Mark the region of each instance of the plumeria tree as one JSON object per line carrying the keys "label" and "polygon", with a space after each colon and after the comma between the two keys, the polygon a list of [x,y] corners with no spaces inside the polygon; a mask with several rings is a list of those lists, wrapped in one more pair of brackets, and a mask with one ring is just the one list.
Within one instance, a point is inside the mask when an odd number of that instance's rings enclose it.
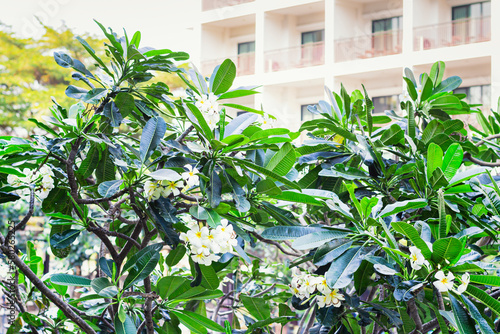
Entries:
{"label": "plumeria tree", "polygon": [[[416,78],[410,70],[405,71],[406,90],[401,97],[401,110],[376,113],[366,91],[329,93],[329,98],[308,109],[321,117],[304,123],[298,132],[276,127],[274,118],[263,111],[236,104],[230,100],[258,93],[255,88],[233,88],[236,66],[227,59],[206,79],[195,68],[186,71],[177,65],[189,58],[186,53],[140,47],[141,33],[121,37],[100,25],[106,38],[106,57],[99,57],[84,39],[78,39],[95,64],[88,68],[61,51],[53,54],[57,64],[71,70],[79,85],[69,85],[65,94],[76,102],[72,105],[53,104],[50,117],[37,124],[45,134],[26,139],[7,137],[0,138],[0,201],[27,201],[29,210],[0,240],[0,248],[17,269],[12,278],[2,283],[19,313],[9,333],[180,333],[183,325],[193,332],[254,333],[274,332],[279,326],[294,326],[296,333],[426,333],[432,331],[469,333],[498,331],[500,310],[497,268],[500,195],[496,173],[500,117],[495,111],[488,118],[453,92],[462,82],[457,76],[443,80],[444,63],[435,63],[430,72]],[[31,242],[23,255],[10,243],[31,217],[37,201],[51,221],[50,246],[52,255],[65,260],[76,239],[91,235],[99,241],[98,269],[87,277],[46,269]],[[184,97],[174,97],[166,84],[150,81],[157,72],[176,73],[188,88]],[[470,125],[471,134],[454,115],[477,113],[481,130]],[[274,264],[266,263],[261,245],[275,248],[281,253]],[[309,137],[301,144],[296,141],[302,131]],[[35,302],[36,312],[27,312],[27,303]],[[231,109],[247,112],[233,118]]]}

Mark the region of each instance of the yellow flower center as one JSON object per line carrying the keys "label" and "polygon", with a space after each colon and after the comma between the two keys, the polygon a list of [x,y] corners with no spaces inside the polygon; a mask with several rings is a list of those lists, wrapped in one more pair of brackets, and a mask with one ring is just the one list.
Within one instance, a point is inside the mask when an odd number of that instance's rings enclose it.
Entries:
{"label": "yellow flower center", "polygon": [[208,238],[208,239],[213,240],[214,239],[213,235],[209,235]]}
{"label": "yellow flower center", "polygon": [[417,257],[414,253],[414,255],[412,255],[412,259],[413,261],[417,261]]}
{"label": "yellow flower center", "polygon": [[194,176],[194,173],[193,172],[189,172],[189,176]]}
{"label": "yellow flower center", "polygon": [[441,281],[441,283],[445,284],[448,283],[448,279],[447,278],[443,278]]}
{"label": "yellow flower center", "polygon": [[198,233],[197,231],[195,235],[197,236],[195,237],[201,238],[202,234],[200,230]]}

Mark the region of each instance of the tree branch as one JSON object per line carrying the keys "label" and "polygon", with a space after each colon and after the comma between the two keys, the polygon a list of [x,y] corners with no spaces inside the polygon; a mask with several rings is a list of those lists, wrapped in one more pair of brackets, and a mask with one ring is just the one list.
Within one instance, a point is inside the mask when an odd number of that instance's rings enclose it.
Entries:
{"label": "tree branch", "polygon": [[301,254],[296,253],[292,253],[288,251],[287,251],[277,242],[266,239],[261,236],[257,233],[253,231],[252,231],[249,233],[258,239],[258,240],[268,244],[274,245],[275,246],[283,252],[284,254],[297,257],[301,256]]}
{"label": "tree branch", "polygon": [[494,162],[496,163],[490,162],[486,162],[473,157],[471,155],[468,151],[464,154],[464,158],[466,158],[472,162],[476,164],[481,166],[492,167],[498,167],[500,166],[500,162]]}
{"label": "tree branch", "polygon": [[415,298],[411,298],[407,303],[409,310],[409,314],[415,323],[416,327],[416,331],[418,331],[422,333],[426,333],[423,330],[423,325],[420,316],[419,316],[417,307],[415,302]]}
{"label": "tree branch", "polygon": [[77,314],[73,311],[71,307],[62,300],[43,283],[37,276],[17,255],[10,251],[9,246],[4,245],[5,239],[1,234],[0,236],[0,249],[5,255],[9,257],[20,270],[33,284],[37,289],[51,301],[64,313],[67,318],[71,320],[81,328],[85,333],[90,334],[96,334],[96,332]]}
{"label": "tree branch", "polygon": [[32,216],[34,211],[34,204],[35,200],[34,195],[34,189],[31,185],[30,188],[30,197],[29,208],[28,212],[24,218],[16,225],[10,230],[8,232],[4,242],[8,243],[12,236],[13,235],[14,235],[17,230],[24,228],[24,227]]}
{"label": "tree branch", "polygon": [[500,134],[494,134],[496,135],[492,135],[485,138],[481,140],[476,143],[475,142],[475,146],[479,146],[483,144],[487,141],[493,139],[495,139],[500,138]]}
{"label": "tree branch", "polygon": [[[145,316],[147,333],[150,334],[155,334],[154,325],[152,317],[152,299],[150,298],[146,298],[145,307]],[[150,278],[149,276],[144,279],[144,284],[145,292],[149,294],[150,292],[151,294],[151,283]]]}
{"label": "tree branch", "polygon": [[109,236],[117,237],[131,242],[137,247],[140,248],[140,244],[135,240],[128,236],[122,233],[113,231],[110,231],[96,225],[94,226],[90,226],[86,229],[97,234],[96,232],[99,232]]}

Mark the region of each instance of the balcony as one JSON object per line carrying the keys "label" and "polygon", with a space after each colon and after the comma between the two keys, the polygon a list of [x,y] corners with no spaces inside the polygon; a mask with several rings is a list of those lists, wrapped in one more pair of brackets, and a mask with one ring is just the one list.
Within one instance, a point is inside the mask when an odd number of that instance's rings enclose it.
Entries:
{"label": "balcony", "polygon": [[250,2],[252,2],[255,0],[202,0],[202,10],[205,11],[211,10],[219,8],[237,5]]}
{"label": "balcony", "polygon": [[390,55],[399,54],[402,50],[402,29],[393,30],[374,33],[364,36],[360,36],[352,38],[343,39],[335,41],[335,62],[341,62],[359,59],[363,59]]}
{"label": "balcony", "polygon": [[323,65],[324,63],[324,42],[317,42],[313,43],[309,43],[294,47],[269,51],[265,53],[265,72],[273,72],[283,70],[312,66]]}
{"label": "balcony", "polygon": [[209,76],[211,75],[215,67],[221,64],[224,60],[228,58],[232,60],[235,64],[237,69],[237,76],[251,75],[255,73],[255,53],[246,53],[233,57],[229,57],[217,59],[213,60],[203,61],[201,65],[201,70],[204,75]]}
{"label": "balcony", "polygon": [[489,41],[491,38],[491,32],[490,17],[481,17],[477,18],[470,18],[452,21],[436,25],[414,28],[414,50],[418,51],[468,44]]}

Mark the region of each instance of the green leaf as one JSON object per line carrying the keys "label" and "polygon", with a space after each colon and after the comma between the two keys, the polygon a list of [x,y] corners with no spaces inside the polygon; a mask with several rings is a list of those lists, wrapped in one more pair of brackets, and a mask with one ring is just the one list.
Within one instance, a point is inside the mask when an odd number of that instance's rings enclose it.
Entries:
{"label": "green leaf", "polygon": [[280,200],[292,202],[301,203],[318,206],[322,206],[323,204],[312,196],[292,190],[290,191],[284,191],[280,194],[279,195],[269,196],[271,197]]}
{"label": "green leaf", "polygon": [[461,297],[463,302],[467,307],[471,316],[476,322],[477,323],[482,334],[493,334],[495,333],[489,325],[488,323],[483,317],[477,308],[468,298],[463,295]]}
{"label": "green leaf", "polygon": [[433,95],[437,94],[441,92],[450,92],[454,90],[460,86],[462,82],[461,78],[457,76],[453,76],[444,80],[434,89],[433,94]]}
{"label": "green leaf", "polygon": [[191,103],[187,103],[187,105],[193,115],[198,123],[202,133],[205,137],[207,139],[210,141],[214,139],[214,136],[212,131],[208,125],[204,117],[197,107]]}
{"label": "green leaf", "polygon": [[210,206],[213,208],[217,207],[221,201],[222,182],[221,181],[219,176],[216,170],[216,168],[212,168],[210,175],[209,183],[207,189],[206,187],[206,192]]}
{"label": "green leaf", "polygon": [[118,289],[115,285],[110,282],[108,278],[104,277],[99,277],[94,279],[93,278],[91,285],[95,292],[100,296],[107,298],[112,298],[118,294]]}
{"label": "green leaf", "polygon": [[123,117],[118,108],[114,102],[112,102],[107,104],[104,108],[103,115],[108,118],[112,127],[119,127],[123,120]]}
{"label": "green leaf", "polygon": [[151,155],[157,147],[165,134],[166,130],[166,123],[162,117],[158,116],[150,119],[146,124],[143,129],[143,130],[140,142],[140,156],[143,164]]}
{"label": "green leaf", "polygon": [[430,178],[437,167],[441,168],[443,163],[443,152],[440,146],[434,143],[430,143],[428,147],[427,154],[427,177]]}
{"label": "green leaf", "polygon": [[175,299],[175,297],[190,289],[190,284],[188,279],[184,277],[178,276],[164,276],[158,281],[157,286],[157,291],[161,298],[165,300],[166,299],[174,299],[170,297],[173,295]]}
{"label": "green leaf", "polygon": [[406,211],[410,209],[417,209],[425,207],[428,203],[426,199],[416,199],[414,200],[410,200],[398,202],[388,205],[382,210],[378,213],[378,217],[384,218],[385,217],[396,214],[400,212]]}
{"label": "green leaf", "polygon": [[214,94],[218,95],[224,93],[230,89],[233,82],[236,76],[236,67],[234,63],[230,59],[226,59],[219,67],[214,78],[211,89]]}
{"label": "green leaf", "polygon": [[215,322],[203,316],[196,313],[185,310],[179,311],[181,310],[171,310],[172,313],[175,314],[184,325],[196,333],[203,333],[203,334],[207,333],[207,329],[217,332],[225,332],[224,328]]}
{"label": "green leaf", "polygon": [[202,275],[202,280],[201,285],[209,290],[215,290],[219,287],[220,283],[220,282],[214,269],[212,266],[200,265],[200,267]]}
{"label": "green leaf", "polygon": [[257,121],[259,116],[255,114],[249,113],[245,113],[240,115],[235,118],[227,125],[226,124],[224,135],[224,139],[232,135],[239,135],[253,123]]}
{"label": "green leaf", "polygon": [[448,260],[449,262],[453,262],[453,260],[461,254],[462,250],[462,242],[456,238],[450,237],[448,238],[440,239],[434,242],[432,246],[433,246],[432,260],[436,262],[436,263],[440,263],[444,260]]}
{"label": "green leaf", "polygon": [[62,232],[53,234],[50,238],[50,246],[56,249],[63,249],[70,246],[77,238],[81,231],[81,230],[70,229]]}
{"label": "green leaf", "polygon": [[278,323],[283,325],[289,322],[296,321],[297,321],[296,317],[294,316],[279,316],[281,317],[274,318],[270,318],[263,320],[257,321],[249,326],[247,330],[249,334],[250,333],[255,333],[255,330],[261,330],[267,326],[274,323]]}
{"label": "green leaf", "polygon": [[349,249],[339,257],[332,262],[330,267],[325,276],[328,286],[333,289],[336,288],[343,288],[347,286],[352,282],[353,278],[353,274],[357,271],[361,264],[367,251],[365,247],[355,247]]}
{"label": "green leaf", "polygon": [[446,237],[448,233],[449,230],[447,222],[445,207],[445,203],[444,194],[441,188],[438,192],[438,205],[439,219],[438,238],[436,239],[441,239]]}
{"label": "green leaf", "polygon": [[394,230],[404,235],[411,240],[414,245],[421,250],[422,254],[426,259],[430,259],[432,254],[431,251],[423,239],[421,239],[420,235],[416,229],[408,223],[402,222],[392,222],[391,225]]}
{"label": "green leaf", "polygon": [[265,320],[271,317],[270,307],[264,298],[251,297],[242,295],[241,294],[240,298],[243,304],[250,314],[258,320]]}
{"label": "green leaf", "polygon": [[226,99],[235,98],[252,95],[257,94],[259,94],[259,92],[254,90],[238,89],[230,91],[224,93],[221,95],[220,95],[218,100]]}
{"label": "green leaf", "polygon": [[266,179],[259,181],[256,186],[256,189],[259,194],[264,194],[270,196],[274,196],[279,195],[283,192],[276,186],[275,182],[269,179]]}
{"label": "green leaf", "polygon": [[286,176],[295,163],[295,152],[292,144],[286,142],[274,156],[273,156],[265,167],[269,170],[272,171],[281,176]]}
{"label": "green leaf", "polygon": [[175,266],[182,259],[186,253],[186,248],[183,244],[179,244],[175,249],[171,250],[167,256],[165,261],[168,266],[171,267]]}
{"label": "green leaf", "polygon": [[317,249],[314,255],[313,259],[313,263],[318,267],[329,263],[334,260],[341,255],[353,245],[353,241],[346,239],[338,239],[324,244]]}
{"label": "green leaf", "polygon": [[463,157],[463,151],[462,146],[458,143],[454,143],[449,146],[446,152],[443,160],[442,169],[447,180],[451,180],[455,175],[462,163]]}
{"label": "green leaf", "polygon": [[480,289],[470,284],[469,284],[466,291],[467,293],[476,299],[480,301],[486,306],[488,307],[499,316],[500,316],[500,302],[496,299],[492,297],[487,293]]}
{"label": "green leaf", "polygon": [[297,239],[292,243],[292,247],[298,250],[303,250],[315,248],[321,246],[326,243],[332,240],[337,239],[344,238],[353,232],[346,230],[328,229],[330,230],[323,230],[306,235],[303,236]]}
{"label": "green leaf", "polygon": [[109,259],[104,258],[106,257],[101,257],[99,260],[99,264],[101,271],[105,273],[108,277],[112,278],[113,274],[113,266],[117,266],[116,265],[113,260]]}
{"label": "green leaf", "polygon": [[0,191],[0,204],[3,203],[15,201],[17,201],[20,197],[19,195],[12,193],[4,192]]}
{"label": "green leaf", "polygon": [[284,177],[283,177],[272,171],[248,161],[241,159],[234,159],[231,161],[235,161],[235,163],[241,165],[241,167],[251,172],[255,172],[261,174],[262,174],[275,180],[276,181],[280,182],[289,187],[295,189],[300,190],[300,187],[295,183],[290,181]]}
{"label": "green leaf", "polygon": [[91,176],[93,171],[94,171],[98,164],[101,156],[101,152],[99,150],[96,146],[92,146],[89,151],[87,155],[80,165],[80,166],[77,171],[78,174],[84,179],[86,179]]}
{"label": "green leaf", "polygon": [[120,187],[123,183],[123,180],[114,180],[112,181],[106,181],[101,183],[98,187],[98,192],[102,197],[107,198],[112,196],[118,192],[120,188]]}
{"label": "green leaf", "polygon": [[434,86],[438,86],[440,84],[443,77],[444,76],[445,64],[443,61],[438,61],[432,65],[431,70],[429,76],[432,81],[433,81],[434,85]]}
{"label": "green leaf", "polygon": [[500,277],[498,276],[484,275],[470,275],[470,282],[489,286],[500,286]]}
{"label": "green leaf", "polygon": [[117,106],[120,113],[123,118],[127,117],[135,108],[135,103],[133,95],[132,95],[128,93],[118,93],[114,101],[115,105]]}
{"label": "green leaf", "polygon": [[116,334],[136,334],[137,330],[131,318],[130,318],[127,314],[124,322],[122,322],[119,318],[118,314],[115,315],[114,323]]}
{"label": "green leaf", "polygon": [[422,134],[422,141],[425,145],[426,144],[432,140],[435,136],[443,133],[444,131],[444,127],[439,120],[435,119],[433,119],[425,128]]}
{"label": "green leaf", "polygon": [[405,81],[406,82],[407,90],[410,96],[413,101],[416,101],[418,96],[417,93],[415,85],[412,81],[411,79],[404,77],[403,78]]}
{"label": "green leaf", "polygon": [[130,257],[123,267],[122,271],[120,272],[124,273],[131,269],[132,268],[137,266],[139,262],[143,263],[149,259],[155,254],[159,253],[162,248],[163,248],[163,244],[161,243],[157,243],[152,245],[147,246],[136,253]]}
{"label": "green leaf", "polygon": [[80,276],[65,274],[55,274],[50,277],[51,282],[59,285],[68,286],[78,286],[91,287],[92,280]]}
{"label": "green leaf", "polygon": [[144,256],[139,258],[136,264],[129,272],[129,274],[125,280],[123,289],[127,289],[137,282],[142,280],[149,276],[152,271],[154,270],[159,261],[160,257],[160,253],[148,253],[149,256]]}
{"label": "green leaf", "polygon": [[384,145],[395,145],[401,142],[404,138],[404,133],[400,126],[397,124],[393,124],[388,130],[384,131],[380,139]]}
{"label": "green leaf", "polygon": [[268,228],[262,232],[261,236],[266,239],[271,240],[276,240],[280,241],[283,240],[296,239],[309,234],[324,230],[320,227],[316,227],[294,226],[277,226]]}
{"label": "green leaf", "polygon": [[466,311],[452,295],[449,295],[452,307],[453,313],[455,317],[456,323],[458,327],[458,332],[461,334],[475,334],[477,333],[475,329],[474,321],[471,319]]}

